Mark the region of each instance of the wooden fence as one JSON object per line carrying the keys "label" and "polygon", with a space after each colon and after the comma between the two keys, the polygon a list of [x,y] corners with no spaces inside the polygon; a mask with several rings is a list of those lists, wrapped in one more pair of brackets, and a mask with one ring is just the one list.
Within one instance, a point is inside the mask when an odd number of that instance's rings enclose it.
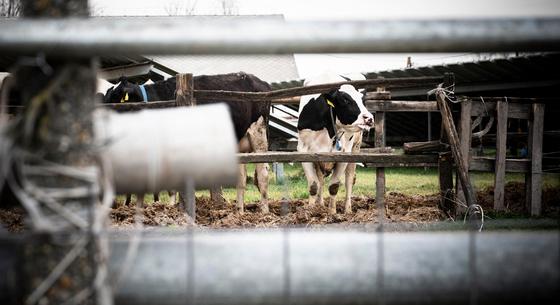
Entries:
{"label": "wooden fence", "polygon": [[[448,201],[447,195],[454,189],[452,176],[453,166],[450,155],[444,151],[451,148],[458,178],[455,190],[458,201],[471,205],[476,203],[476,196],[468,174],[469,170],[495,172],[495,189],[494,208],[499,211],[504,209],[505,172],[520,172],[526,174],[527,208],[533,215],[541,215],[542,173],[542,150],[544,105],[533,99],[505,98],[487,98],[481,99],[461,98],[459,128],[455,128],[449,107],[443,96],[436,96],[437,101],[392,101],[387,88],[424,84],[436,85],[445,81],[450,82],[441,77],[431,77],[361,80],[286,89],[267,92],[241,92],[214,90],[194,90],[193,78],[191,74],[180,74],[177,83],[177,99],[173,101],[162,101],[146,103],[133,103],[105,104],[104,106],[120,111],[128,111],[149,108],[161,108],[196,104],[196,100],[241,100],[254,102],[267,101],[284,103],[291,102],[301,95],[321,93],[338,87],[343,84],[351,84],[358,88],[375,88],[374,92],[367,93],[364,98],[367,109],[375,114],[375,149],[354,153],[311,153],[277,152],[238,154],[240,163],[286,162],[360,162],[376,168],[376,199],[379,204],[383,204],[385,189],[385,167],[438,167],[442,201]],[[444,123],[441,129],[449,133],[442,137],[443,141],[436,143],[442,151],[436,154],[398,155],[385,148],[385,116],[386,112],[441,112]],[[497,116],[496,157],[477,157],[471,155],[471,118],[481,116],[493,116]],[[529,157],[522,159],[506,159],[507,118],[525,119],[529,121]],[[447,108],[447,112],[442,111],[442,107]],[[467,197],[464,190],[468,190]]]}

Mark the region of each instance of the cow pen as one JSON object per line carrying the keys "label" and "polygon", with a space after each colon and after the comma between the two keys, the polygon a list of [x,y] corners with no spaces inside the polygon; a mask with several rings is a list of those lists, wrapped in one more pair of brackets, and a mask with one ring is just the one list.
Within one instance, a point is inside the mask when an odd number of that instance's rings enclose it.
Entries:
{"label": "cow pen", "polygon": [[[436,87],[446,81],[453,82],[453,75],[449,74],[445,77],[429,77],[378,79],[360,80],[285,89],[266,92],[239,92],[215,90],[194,90],[192,74],[178,74],[177,79],[177,101],[102,104],[117,111],[126,111],[195,105],[197,100],[209,99],[218,100],[236,100],[254,102],[270,100],[274,103],[298,103],[297,98],[303,95],[320,93],[337,88],[344,84],[350,84],[358,88],[375,89],[364,96],[364,102],[368,110],[375,114],[375,148],[366,150],[360,153],[307,153],[285,152],[247,153],[238,154],[239,163],[300,162],[349,162],[364,163],[376,168],[376,201],[382,208],[385,188],[384,168],[399,167],[438,167],[442,207],[458,204],[458,210],[464,214],[466,205],[476,204],[466,200],[461,183],[457,182],[457,186],[453,188],[452,175],[453,168],[443,165],[449,157],[450,146],[441,141],[414,143],[403,143],[406,154],[393,154],[391,148],[385,148],[385,112],[438,112],[452,120],[451,112],[444,114],[436,101],[392,101],[388,89],[414,85],[432,85]],[[486,97],[482,98],[459,97],[457,101],[460,106],[458,128],[453,128],[452,133],[457,135],[455,149],[461,153],[465,169],[454,166],[458,172],[466,173],[470,170],[495,173],[494,210],[504,211],[505,172],[525,173],[526,177],[525,184],[527,191],[526,206],[531,215],[537,216],[541,215],[543,157],[542,152],[543,137],[544,105],[538,99],[507,97]],[[470,156],[471,138],[476,137],[482,138],[483,134],[473,134],[472,118],[497,117],[496,157]],[[529,154],[527,158],[506,159],[507,118],[527,120],[529,124],[528,147]],[[548,168],[557,168],[558,164],[548,163]],[[445,96],[435,96],[440,100],[444,100]],[[493,121],[484,128],[491,127]],[[472,197],[476,194],[471,189]],[[465,175],[457,180],[465,179]],[[442,131],[448,129],[442,126]]]}
{"label": "cow pen", "polygon": [[[372,230],[321,229],[317,231],[286,227],[275,230],[214,231],[189,225],[182,230],[126,231],[109,231],[105,222],[109,195],[101,191],[113,190],[110,183],[99,185],[99,168],[74,156],[80,151],[72,146],[63,154],[57,155],[64,167],[29,167],[29,172],[41,178],[47,172],[50,198],[70,198],[71,204],[61,206],[56,200],[46,201],[43,208],[50,208],[53,223],[67,225],[59,230],[39,226],[41,219],[34,219],[34,229],[19,235],[0,234],[0,283],[0,303],[5,304],[40,304],[64,303],[108,305],[116,304],[403,304],[414,303],[437,304],[464,302],[469,304],[556,303],[559,298],[560,242],[556,225],[551,232],[479,232],[481,220],[468,170],[490,171],[496,173],[494,209],[503,209],[504,172],[525,173],[529,209],[532,215],[541,215],[543,125],[544,105],[537,101],[501,97],[485,99],[454,97],[452,75],[442,78],[378,79],[346,83],[375,89],[364,98],[367,108],[375,113],[375,147],[358,154],[333,153],[313,154],[274,152],[236,155],[239,163],[331,161],[362,162],[376,168],[376,203],[379,224]],[[1,21],[0,54],[34,55],[38,52],[65,56],[55,67],[61,71],[76,71],[89,89],[81,97],[75,85],[67,85],[68,97],[81,101],[70,107],[57,107],[54,112],[79,127],[91,118],[93,110],[93,56],[105,54],[176,53],[211,54],[223,53],[240,54],[296,52],[348,52],[504,50],[517,49],[545,51],[560,49],[560,20],[554,19],[449,21],[359,22],[240,24],[204,24],[199,33],[194,29],[201,25],[184,22],[162,24],[139,21],[107,25],[92,20],[68,19]],[[385,167],[438,167],[442,206],[452,192],[457,192],[458,201],[463,201],[471,224],[466,232],[386,233],[384,227]],[[385,113],[394,111],[441,112],[443,137],[440,143],[407,144],[410,151],[422,151],[428,146],[431,154],[395,154],[385,146]],[[235,99],[256,102],[267,100],[289,102],[295,97],[338,87],[341,83],[260,93],[249,93],[193,90],[192,74],[178,76],[176,101],[106,105],[120,111],[195,105],[197,99]],[[495,114],[497,118],[496,158],[470,157],[473,118]],[[506,159],[507,118],[517,118],[529,121],[529,157],[522,159]],[[436,101],[425,102],[393,101],[390,97],[390,87],[412,83],[432,83]],[[72,13],[72,4],[79,3],[77,15],[82,17],[87,9],[87,0],[50,3],[24,12],[30,16],[52,15],[49,5]],[[87,132],[76,135],[68,128],[57,128],[60,136],[53,140],[91,140]],[[184,189],[191,216],[195,215],[193,179],[186,179]],[[454,122],[451,101],[460,101],[460,118],[457,129]],[[129,40],[127,34],[140,26],[150,29]],[[453,162],[457,172],[457,187],[453,186]],[[40,204],[36,203],[28,210],[32,217]],[[77,179],[84,184],[68,184],[69,179]],[[255,36],[247,41],[245,32],[254,32]],[[36,79],[28,72],[29,81],[45,81]],[[82,113],[69,112],[75,105]],[[61,29],[66,31],[61,40],[58,34]]]}

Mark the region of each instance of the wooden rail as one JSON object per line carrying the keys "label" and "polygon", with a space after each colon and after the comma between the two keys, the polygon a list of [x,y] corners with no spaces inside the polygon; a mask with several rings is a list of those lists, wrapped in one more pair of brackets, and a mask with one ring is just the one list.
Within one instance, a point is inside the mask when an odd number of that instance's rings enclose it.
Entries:
{"label": "wooden rail", "polygon": [[[343,85],[348,84],[355,86],[357,88],[364,88],[380,86],[391,88],[395,88],[421,84],[434,85],[442,81],[443,77],[411,77],[407,78],[385,78],[349,81],[309,86],[283,89],[265,92],[247,92],[216,90],[192,90],[193,97],[197,100],[217,100],[250,101],[254,102],[265,101],[275,101],[282,104],[290,104],[299,102],[295,98],[303,95],[323,93],[330,90],[338,88]],[[176,102],[174,101],[157,101],[145,103],[113,103],[103,104],[103,106],[120,111],[129,111],[133,110],[174,107]]]}

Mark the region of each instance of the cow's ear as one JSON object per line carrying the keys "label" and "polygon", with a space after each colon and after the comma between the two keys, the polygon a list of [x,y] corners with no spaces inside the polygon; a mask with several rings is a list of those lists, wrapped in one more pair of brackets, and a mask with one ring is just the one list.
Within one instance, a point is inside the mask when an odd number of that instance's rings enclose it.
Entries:
{"label": "cow's ear", "polygon": [[105,95],[103,100],[104,100],[105,103],[110,103],[111,101],[110,99],[112,94],[114,90],[114,87],[112,87],[108,89]]}

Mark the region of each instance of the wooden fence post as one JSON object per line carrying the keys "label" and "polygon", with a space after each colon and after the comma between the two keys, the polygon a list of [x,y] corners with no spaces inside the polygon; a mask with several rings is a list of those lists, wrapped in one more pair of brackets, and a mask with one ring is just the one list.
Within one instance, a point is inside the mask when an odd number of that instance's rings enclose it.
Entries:
{"label": "wooden fence post", "polygon": [[196,106],[196,101],[194,97],[194,88],[193,75],[189,73],[183,74],[177,74],[176,79],[176,106]]}
{"label": "wooden fence post", "polygon": [[[385,167],[376,167],[376,205],[379,215],[381,222],[385,217],[385,205],[384,198],[386,189],[385,186]],[[386,142],[385,127],[385,112],[376,111],[375,116],[375,147],[380,148],[385,147]],[[378,97],[384,99],[391,100],[390,93],[388,93],[383,87],[377,88]]]}
{"label": "wooden fence post", "polygon": [[460,148],[460,144],[453,118],[451,110],[446,100],[446,93],[438,91],[436,94],[436,99],[441,112],[443,125],[451,146],[451,150],[457,165],[457,169],[458,177],[464,191],[467,204],[468,207],[476,203],[476,198],[470,179],[468,172],[468,167],[465,163],[463,155]]}
{"label": "wooden fence post", "polygon": [[498,101],[496,109],[497,115],[496,149],[495,170],[494,200],[494,210],[499,211],[505,210],[504,200],[505,184],[506,156],[507,148],[506,144],[507,138],[508,105],[507,101]]}
{"label": "wooden fence post", "polygon": [[[190,73],[186,73],[182,74],[176,74],[176,107],[189,106],[196,106],[196,101],[194,97],[194,86],[193,75]],[[179,200],[181,206],[186,205],[183,207],[187,213],[192,219],[193,223],[195,223],[196,217],[195,196],[195,192],[193,191],[195,187],[192,183],[192,181],[185,181],[185,188],[184,192],[180,192]]]}
{"label": "wooden fence post", "polygon": [[537,216],[541,215],[542,209],[542,155],[544,120],[544,104],[532,104],[532,114],[529,123],[528,151],[528,155],[531,164],[529,169],[529,173],[526,174],[526,205],[532,216]]}
{"label": "wooden fence post", "polygon": [[440,190],[440,209],[441,209],[450,215],[454,215],[456,210],[456,206],[453,200],[453,165],[452,156],[450,152],[439,153],[438,164],[438,171]]}
{"label": "wooden fence post", "polygon": [[[38,56],[17,59],[14,75],[21,93],[19,97],[28,110],[37,115],[24,115],[17,128],[28,125],[34,127],[14,134],[18,148],[29,154],[19,152],[15,157],[19,165],[22,190],[17,192],[30,213],[32,229],[19,250],[17,285],[20,299],[12,301],[18,304],[61,304],[65,303],[96,304],[113,304],[112,290],[109,279],[108,264],[109,244],[106,235],[101,233],[105,224],[103,213],[98,212],[101,193],[98,148],[95,143],[94,126],[96,67],[92,58],[83,58],[56,56],[46,57]],[[88,16],[88,0],[47,1],[21,0],[22,15],[27,18],[62,18],[69,17],[84,18]]]}
{"label": "wooden fence post", "polygon": [[[471,144],[471,122],[472,104],[472,100],[466,99],[461,102],[461,108],[459,128],[459,136],[460,146],[459,148],[462,154],[464,164],[466,165],[468,172],[470,158]],[[461,203],[466,204],[466,200],[461,182],[456,184],[457,193],[456,200]],[[460,205],[457,210],[461,214],[467,211],[464,206]],[[457,176],[458,179],[458,173]]]}

